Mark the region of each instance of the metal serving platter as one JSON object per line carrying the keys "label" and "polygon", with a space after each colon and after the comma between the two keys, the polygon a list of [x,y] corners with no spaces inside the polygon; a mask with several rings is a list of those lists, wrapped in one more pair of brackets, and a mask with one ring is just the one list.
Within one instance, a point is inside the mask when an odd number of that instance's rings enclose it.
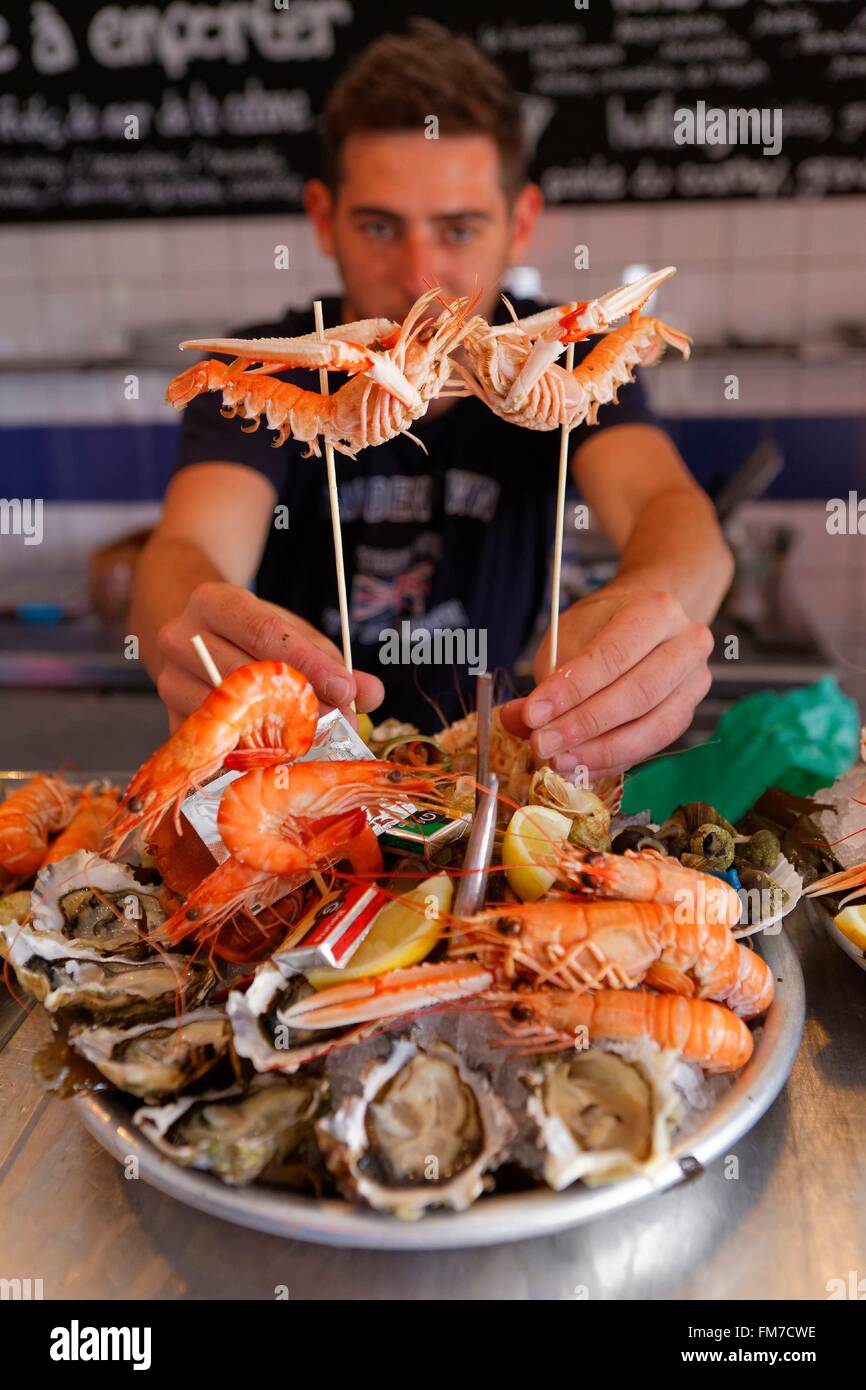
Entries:
{"label": "metal serving platter", "polygon": [[340,1200],[317,1200],[263,1187],[231,1188],[210,1175],[179,1167],[154,1149],[131,1123],[131,1106],[118,1097],[101,1093],[78,1098],[74,1103],[86,1127],[112,1156],[124,1163],[131,1155],[138,1159],[140,1176],[159,1190],[195,1208],[237,1224],[281,1236],[328,1245],[401,1251],[435,1250],[490,1245],[555,1233],[597,1218],[679,1184],[724,1153],[758,1122],[785,1084],[799,1047],[805,1016],[804,984],[799,962],[791,944],[784,934],[760,938],[760,948],[776,978],[776,997],[759,1030],[752,1059],[721,1100],[694,1130],[675,1144],[672,1157],[652,1183],[640,1177],[597,1189],[577,1186],[560,1193],[542,1189],[516,1194],[486,1196],[465,1212],[432,1212],[414,1223],[356,1207]]}
{"label": "metal serving platter", "polygon": [[[320,1201],[267,1187],[231,1188],[208,1174],[180,1167],[161,1155],[131,1123],[135,1102],[112,1093],[85,1095],[72,1102],[86,1127],[112,1156],[123,1163],[132,1155],[138,1159],[140,1176],[154,1187],[192,1207],[243,1226],[294,1239],[335,1246],[410,1251],[486,1246],[554,1233],[590,1221],[678,1185],[723,1154],[757,1123],[783,1087],[797,1054],[805,1018],[804,982],[797,955],[782,929],[778,935],[761,934],[748,942],[764,955],[776,979],[776,999],[759,1027],[752,1059],[719,1102],[688,1135],[675,1142],[670,1160],[651,1182],[639,1177],[596,1189],[576,1185],[560,1194],[544,1189],[485,1197],[465,1212],[433,1212],[412,1223],[332,1199]],[[104,777],[125,787],[130,772],[62,772],[66,779],[79,784]],[[0,801],[34,772],[0,772]]]}

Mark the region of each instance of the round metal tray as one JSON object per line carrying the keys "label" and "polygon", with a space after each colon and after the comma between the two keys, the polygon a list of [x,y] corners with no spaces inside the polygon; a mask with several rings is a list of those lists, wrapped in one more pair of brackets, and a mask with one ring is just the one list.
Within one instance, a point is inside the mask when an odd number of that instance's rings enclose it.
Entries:
{"label": "round metal tray", "polygon": [[414,1223],[366,1210],[339,1200],[317,1200],[263,1187],[232,1188],[206,1173],[180,1167],[159,1153],[131,1124],[129,1106],[116,1096],[97,1094],[80,1097],[74,1102],[82,1121],[105,1149],[120,1161],[136,1156],[141,1177],[161,1191],[203,1211],[244,1226],[287,1237],[336,1246],[394,1250],[431,1250],[490,1245],[554,1233],[596,1218],[674,1186],[726,1152],[759,1120],[783,1087],[799,1047],[805,1012],[803,976],[794,950],[784,933],[761,938],[761,949],[776,978],[776,996],[757,1037],[753,1057],[718,1104],[689,1135],[675,1142],[671,1159],[651,1182],[641,1177],[594,1189],[578,1185],[559,1194],[545,1189],[482,1198],[466,1212],[432,1212]]}

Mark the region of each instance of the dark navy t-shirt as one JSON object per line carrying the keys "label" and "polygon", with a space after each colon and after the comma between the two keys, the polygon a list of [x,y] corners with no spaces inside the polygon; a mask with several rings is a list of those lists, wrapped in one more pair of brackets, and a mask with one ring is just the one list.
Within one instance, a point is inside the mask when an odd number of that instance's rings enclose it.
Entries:
{"label": "dark navy t-shirt", "polygon": [[[393,715],[433,732],[442,726],[430,698],[448,720],[461,714],[459,690],[471,699],[471,678],[465,665],[391,664],[400,637],[405,655],[417,630],[485,632],[487,670],[510,672],[529,639],[544,596],[554,537],[559,434],[519,428],[497,417],[477,398],[459,399],[441,417],[417,420],[411,428],[428,452],[404,436],[361,451],[355,461],[337,452],[336,459],[354,666],[380,676],[387,692],[379,716]],[[265,420],[254,434],[243,433],[240,420],[222,419],[218,392],[197,397],[183,412],[178,467],[209,461],[237,462],[258,470],[273,483],[281,510],[276,512],[256,579],[256,593],[302,616],[341,645],[334,557],[324,458],[302,458],[306,446],[291,440],[276,450]],[[619,405],[601,406],[597,430],[625,423],[654,422],[638,380],[620,389]],[[237,337],[293,336],[314,331],[311,311],[289,310],[282,320],[233,331]],[[317,374],[301,371],[282,375],[311,391],[318,388]],[[325,325],[341,322],[340,300],[323,301]],[[527,300],[514,302],[519,317],[536,312],[543,306]],[[586,438],[586,425],[572,431],[572,451]],[[465,647],[468,660],[478,659],[477,635]],[[578,362],[597,339],[575,345]],[[330,374],[332,392],[346,378]],[[437,655],[449,654],[447,638]]]}

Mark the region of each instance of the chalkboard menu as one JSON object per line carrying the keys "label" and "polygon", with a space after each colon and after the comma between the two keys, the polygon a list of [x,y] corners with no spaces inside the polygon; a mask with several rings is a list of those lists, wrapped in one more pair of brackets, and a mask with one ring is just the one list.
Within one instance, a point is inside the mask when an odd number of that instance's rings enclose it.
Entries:
{"label": "chalkboard menu", "polygon": [[[383,30],[419,12],[417,4],[352,0],[176,0],[100,4],[97,0],[0,0],[0,219],[21,221],[276,211],[299,207],[303,181],[318,170],[317,121],[325,96],[346,61]],[[522,97],[534,172],[550,204],[810,196],[866,192],[866,7],[856,0],[503,0],[496,6],[437,0],[432,17],[471,36],[509,71]]]}

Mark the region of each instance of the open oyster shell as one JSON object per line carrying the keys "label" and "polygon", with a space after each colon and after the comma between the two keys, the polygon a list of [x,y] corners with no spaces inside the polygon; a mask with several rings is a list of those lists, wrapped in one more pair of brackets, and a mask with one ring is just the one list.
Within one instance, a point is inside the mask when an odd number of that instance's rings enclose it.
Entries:
{"label": "open oyster shell", "polygon": [[37,875],[31,899],[32,925],[37,931],[53,933],[79,946],[105,953],[115,954],[135,948],[144,949],[149,932],[164,921],[165,915],[153,890],[140,883],[127,866],[107,860],[91,852],[79,851],[45,867]]}
{"label": "open oyster shell", "polygon": [[[301,973],[294,971],[289,966],[266,963],[258,968],[249,987],[245,992],[233,991],[228,995],[227,1010],[232,1030],[234,1047],[238,1055],[250,1061],[257,1072],[263,1073],[275,1071],[294,1073],[302,1063],[292,1053],[303,1042],[324,1040],[332,1036],[331,1032],[320,1029],[313,1031],[291,1027],[282,1019],[281,1010],[295,1003],[298,999],[315,992]],[[346,1031],[337,1028],[334,1033]]]}
{"label": "open oyster shell", "polygon": [[673,1080],[680,1054],[630,1043],[614,1049],[600,1046],[545,1060],[540,1067],[522,1078],[531,1091],[526,1110],[537,1127],[538,1165],[548,1185],[559,1191],[581,1178],[591,1186],[641,1173],[649,1177],[669,1156],[671,1135],[682,1110],[682,1102]]}
{"label": "open oyster shell", "polygon": [[352,1095],[315,1126],[320,1149],[343,1194],[406,1219],[419,1218],[428,1207],[444,1205],[464,1211],[485,1189],[484,1175],[500,1157],[515,1132],[515,1124],[485,1077],[467,1067],[458,1052],[442,1042],[423,1047],[405,1038],[396,1042],[386,1060],[372,1062],[361,1075],[361,1095]]}
{"label": "open oyster shell", "polygon": [[265,1173],[266,1169],[282,1164],[312,1132],[312,1123],[323,1098],[325,1083],[320,1079],[267,1076],[257,1078],[247,1087],[236,1085],[221,1091],[204,1092],[200,1097],[186,1097],[159,1107],[142,1107],[134,1114],[134,1123],[158,1149],[179,1164],[215,1173],[229,1185],[246,1185]]}
{"label": "open oyster shell", "polygon": [[80,1029],[70,1034],[69,1041],[74,1050],[94,1065],[112,1084],[137,1097],[153,1102],[176,1094],[212,1069],[228,1051],[232,1033],[223,1010],[204,1008],[189,1013],[123,1028],[108,1026]]}
{"label": "open oyster shell", "polygon": [[97,1015],[110,1015],[115,1022],[157,1017],[175,1010],[178,1000],[189,1009],[202,1002],[216,980],[210,967],[179,954],[154,955],[140,962],[123,955],[108,955],[76,945],[59,935],[12,923],[0,928],[0,942],[22,988],[39,1000],[49,1012],[69,1007],[88,1010]]}

